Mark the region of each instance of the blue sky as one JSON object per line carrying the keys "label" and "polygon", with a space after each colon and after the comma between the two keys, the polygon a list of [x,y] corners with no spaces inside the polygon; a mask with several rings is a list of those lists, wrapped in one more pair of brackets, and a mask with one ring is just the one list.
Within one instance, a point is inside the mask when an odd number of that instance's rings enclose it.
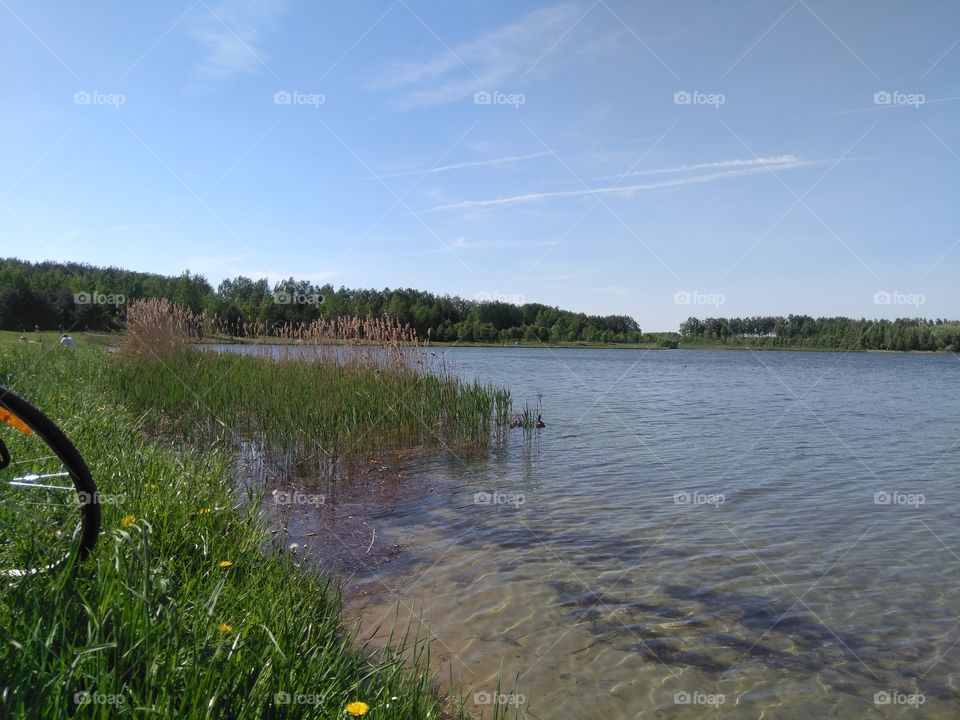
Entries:
{"label": "blue sky", "polygon": [[265,0],[85,4],[1,0],[0,43],[3,67],[0,160],[0,253],[32,260],[73,260],[174,274],[190,268],[216,284],[226,276],[295,277],[351,287],[412,287],[463,296],[535,301],[593,313],[633,315],[645,330],[674,329],[687,316],[807,313],[814,315],[958,317],[960,250],[960,5],[954,2],[781,0],[761,2],[494,2],[487,0],[324,3]]}

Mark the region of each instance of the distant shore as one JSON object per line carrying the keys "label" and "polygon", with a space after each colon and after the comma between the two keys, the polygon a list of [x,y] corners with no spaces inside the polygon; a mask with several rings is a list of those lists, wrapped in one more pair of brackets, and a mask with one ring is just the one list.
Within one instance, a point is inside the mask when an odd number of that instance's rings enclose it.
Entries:
{"label": "distant shore", "polygon": [[[547,343],[522,341],[515,343],[431,341],[426,347],[446,348],[461,347],[474,347],[508,349],[528,349],[532,348],[555,349],[579,349],[666,350],[678,349],[689,350],[747,350],[770,351],[825,352],[854,352],[896,354],[933,354],[938,355],[951,354],[950,351],[869,349],[760,345],[745,343],[691,343],[678,341],[676,347],[668,347],[660,343],[598,343],[576,342]],[[284,345],[297,345],[297,341],[285,338],[271,337],[246,338],[223,336],[212,336],[203,340],[201,344]],[[75,332],[76,339],[81,338],[100,345],[109,345],[121,335],[117,333],[80,332]],[[0,342],[16,342],[21,335],[29,342],[36,342],[35,330],[24,333],[12,331],[0,331]],[[57,343],[61,335],[54,331],[41,331],[43,342]],[[330,343],[335,344],[352,344],[348,343]]]}
{"label": "distant shore", "polygon": [[[692,343],[678,342],[676,347],[669,347],[659,343],[607,343],[563,342],[557,343],[521,341],[517,343],[432,341],[426,347],[446,348],[467,347],[510,349],[594,349],[673,350],[677,349],[690,350],[748,350],[814,352],[851,352],[905,354],[951,354],[950,351],[930,351],[920,350],[904,351],[881,349],[859,349],[847,348],[759,345],[734,343]],[[242,338],[236,337],[217,337],[204,340],[204,344],[282,345],[296,345],[298,341],[276,337]],[[349,343],[329,343],[333,344],[351,344]]]}

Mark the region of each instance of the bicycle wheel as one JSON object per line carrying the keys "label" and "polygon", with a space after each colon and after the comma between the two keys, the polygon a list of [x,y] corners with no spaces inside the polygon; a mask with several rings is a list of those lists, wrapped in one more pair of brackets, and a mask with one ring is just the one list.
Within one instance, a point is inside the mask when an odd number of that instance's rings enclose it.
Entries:
{"label": "bicycle wheel", "polygon": [[100,506],[96,488],[86,464],[72,443],[56,425],[40,411],[6,388],[0,387],[0,576],[17,577],[56,567],[75,554],[82,560],[95,545],[100,527]]}

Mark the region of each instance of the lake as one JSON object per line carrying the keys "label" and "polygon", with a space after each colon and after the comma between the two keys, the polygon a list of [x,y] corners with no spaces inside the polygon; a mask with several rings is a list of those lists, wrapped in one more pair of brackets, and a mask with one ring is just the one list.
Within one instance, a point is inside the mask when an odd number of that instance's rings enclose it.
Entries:
{"label": "lake", "polygon": [[[378,637],[413,615],[433,640],[431,651],[477,711],[490,715],[492,701],[524,708],[531,718],[669,718],[956,717],[960,700],[960,512],[960,362],[956,356],[762,351],[434,348],[461,376],[511,388],[516,407],[540,399],[546,427],[526,437],[518,428],[480,458],[445,454],[404,468],[429,490],[371,517],[378,543],[403,548],[393,560],[365,567],[363,549],[352,551],[361,569],[349,578],[352,618],[362,614],[365,629],[384,624]],[[497,674],[502,678],[501,696],[494,697]]]}

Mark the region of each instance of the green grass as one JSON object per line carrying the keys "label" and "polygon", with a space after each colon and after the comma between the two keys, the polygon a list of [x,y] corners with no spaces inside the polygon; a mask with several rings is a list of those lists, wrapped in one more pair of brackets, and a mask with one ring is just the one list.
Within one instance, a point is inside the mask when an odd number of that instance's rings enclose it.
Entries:
{"label": "green grass", "polygon": [[[164,399],[164,413],[190,400],[160,373],[130,390],[133,408],[118,390],[118,378],[133,380],[104,350],[81,343],[73,349],[5,342],[0,342],[0,379],[42,409],[68,434],[86,459],[104,497],[102,536],[91,558],[80,566],[49,572],[0,586],[0,717],[91,718],[345,718],[344,706],[355,699],[370,704],[369,718],[436,718],[451,701],[438,698],[428,683],[428,649],[409,632],[400,634],[386,651],[360,647],[356,636],[342,626],[338,589],[330,579],[298,566],[290,555],[272,549],[257,512],[258,499],[244,496],[234,485],[231,454],[212,450],[156,444],[143,437],[137,403]],[[268,379],[261,367],[226,357],[234,387],[251,394]],[[218,363],[199,353],[183,362],[201,374],[195,382],[208,382]],[[301,380],[305,368],[289,367],[290,381]],[[285,694],[312,701],[308,704],[282,703]],[[378,386],[370,379],[364,387],[372,393]],[[283,392],[271,383],[260,391]],[[144,395],[153,382],[161,388]]]}

